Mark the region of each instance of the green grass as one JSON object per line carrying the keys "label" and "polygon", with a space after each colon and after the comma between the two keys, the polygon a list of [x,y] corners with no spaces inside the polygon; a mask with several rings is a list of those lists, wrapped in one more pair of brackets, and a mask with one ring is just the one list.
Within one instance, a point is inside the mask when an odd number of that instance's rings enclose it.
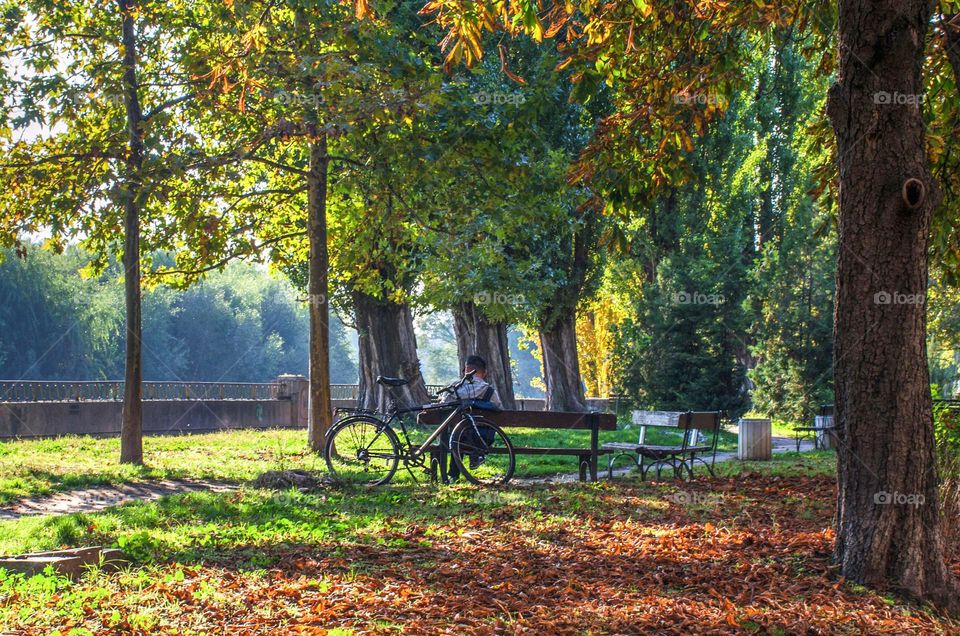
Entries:
{"label": "green grass", "polygon": [[0,442],[0,504],[7,504],[23,497],[49,494],[53,492],[103,484],[115,484],[162,478],[185,477],[239,481],[251,479],[268,470],[282,468],[321,469],[323,464],[320,458],[305,451],[305,432],[290,430],[240,430],[197,435],[151,436],[144,440],[144,468],[119,464],[119,439],[66,436],[54,439],[8,441]]}
{"label": "green grass", "polygon": [[740,476],[745,478],[759,475],[769,477],[789,477],[819,475],[835,475],[837,457],[834,451],[819,450],[799,453],[793,452],[778,453],[774,455],[772,460],[767,462],[755,461],[736,461],[724,462],[717,464],[716,471],[718,476]]}
{"label": "green grass", "polygon": [[[269,470],[298,469],[322,471],[325,467],[322,458],[306,451],[304,430],[239,430],[195,435],[149,436],[144,441],[144,467],[119,465],[119,439],[69,436],[45,440],[24,440],[0,442],[0,506],[27,497],[47,495],[54,492],[98,485],[127,483],[154,479],[175,478],[213,479],[240,482],[250,480]],[[589,448],[590,431],[573,431],[509,428],[507,432],[516,445]],[[561,456],[518,456],[516,475],[529,477],[577,472],[576,458]],[[600,441],[636,441],[638,432],[636,426],[626,425],[618,430],[601,432]],[[648,443],[675,443],[679,440],[673,432],[651,429],[647,437]],[[736,435],[723,431],[720,440],[720,450],[736,448]],[[397,480],[410,479],[402,469],[398,474]]]}
{"label": "green grass", "polygon": [[[296,491],[274,492],[246,487],[232,493],[195,492],[165,497],[153,502],[133,502],[101,512],[50,517],[25,517],[17,520],[0,522],[0,555],[92,544],[119,545],[140,563],[148,563],[160,559],[190,562],[205,561],[226,548],[264,545],[274,541],[313,543],[369,534],[374,528],[398,522],[430,524],[456,517],[459,512],[494,509],[507,504],[530,511],[538,511],[542,493],[530,487],[491,491],[460,486],[439,486],[402,480],[383,488],[347,490],[331,489],[318,494],[306,494]],[[730,462],[718,464],[719,477],[793,476],[831,475],[835,470],[835,455],[827,450],[813,453],[785,453],[768,462]],[[590,510],[594,504],[599,505],[606,488],[605,482],[570,484],[563,501],[557,504],[570,511]],[[655,493],[664,486],[647,482],[639,486]],[[636,483],[636,477],[617,479],[623,483]],[[250,567],[270,565],[258,561]],[[681,488],[684,481],[671,482]]]}
{"label": "green grass", "polygon": [[[752,412],[748,412],[742,416],[746,418],[771,419],[772,433],[774,436],[785,437],[795,437],[794,427],[799,426],[796,422],[789,422],[775,418],[771,418],[767,414]],[[807,425],[812,426],[814,421],[810,421]]]}

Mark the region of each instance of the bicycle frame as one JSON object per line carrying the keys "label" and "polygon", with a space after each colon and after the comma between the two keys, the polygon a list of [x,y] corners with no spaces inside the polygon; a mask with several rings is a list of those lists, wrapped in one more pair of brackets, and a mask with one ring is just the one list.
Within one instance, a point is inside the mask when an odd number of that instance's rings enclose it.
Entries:
{"label": "bicycle frame", "polygon": [[[405,455],[399,458],[408,461],[417,461],[426,454],[428,448],[450,428],[462,419],[468,418],[473,422],[474,416],[469,412],[468,407],[458,402],[433,404],[401,409],[391,406],[387,413],[365,410],[343,409],[348,412],[353,412],[344,421],[350,417],[373,417],[380,421],[384,427],[389,427],[401,431]],[[415,446],[411,441],[403,416],[408,414],[447,409],[453,409],[445,419],[428,437],[421,445]],[[371,442],[375,441],[379,437],[379,433]],[[398,426],[392,423],[396,421]]]}
{"label": "bicycle frame", "polygon": [[[464,417],[473,419],[471,415],[463,405],[455,403],[447,404],[428,405],[407,409],[399,409],[393,412],[385,424],[389,425],[389,422],[395,419],[399,422],[399,427],[402,433],[409,455],[404,459],[416,460],[425,455],[429,447],[454,424]],[[410,413],[419,413],[434,410],[447,409],[453,407],[452,411],[444,420],[428,437],[420,446],[414,446],[410,441],[406,426],[401,416]]]}

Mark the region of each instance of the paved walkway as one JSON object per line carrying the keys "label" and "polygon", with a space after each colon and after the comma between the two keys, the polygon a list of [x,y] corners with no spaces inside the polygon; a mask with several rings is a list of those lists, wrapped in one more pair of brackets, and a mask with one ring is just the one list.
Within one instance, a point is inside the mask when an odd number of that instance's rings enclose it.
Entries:
{"label": "paved walkway", "polygon": [[[67,491],[47,496],[24,499],[9,507],[0,507],[0,521],[18,519],[25,516],[54,515],[95,512],[131,501],[151,501],[167,495],[200,491],[225,492],[238,488],[238,484],[217,481],[176,479],[103,486]],[[516,483],[527,484],[572,482],[578,479],[577,472],[546,477],[528,478],[515,478]],[[794,439],[785,437],[773,437],[773,453],[780,453],[797,450]],[[716,462],[736,460],[736,451],[717,452]],[[632,466],[614,470],[614,476],[623,476],[633,471]],[[801,451],[813,450],[812,440],[801,443]],[[600,478],[607,476],[605,465],[601,456]]]}

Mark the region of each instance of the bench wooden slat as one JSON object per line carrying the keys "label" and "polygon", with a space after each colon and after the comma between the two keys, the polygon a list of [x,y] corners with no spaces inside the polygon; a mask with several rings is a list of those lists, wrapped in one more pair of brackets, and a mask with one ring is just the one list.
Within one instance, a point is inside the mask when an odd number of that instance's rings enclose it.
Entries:
{"label": "bench wooden slat", "polygon": [[[595,415],[599,421],[599,430],[612,431],[617,429],[616,415],[603,413],[503,410],[501,411],[482,411],[476,413],[491,422],[505,428],[514,427],[541,428],[571,430],[592,430],[590,416]],[[422,412],[418,417],[418,422],[425,425],[439,425],[449,412],[440,410]]]}
{"label": "bench wooden slat", "polygon": [[677,427],[679,419],[683,412],[677,411],[642,411],[638,410],[633,412],[632,416],[632,420],[635,425],[668,428]]}
{"label": "bench wooden slat", "polygon": [[689,446],[685,448],[677,446],[661,445],[644,445],[638,447],[638,452],[666,452],[678,454],[685,453],[705,452],[713,450],[708,446]]}
{"label": "bench wooden slat", "polygon": [[685,448],[680,446],[662,445],[635,444],[615,442],[616,443],[607,443],[602,445],[600,449],[606,449],[610,451],[621,450],[627,450],[637,453],[646,451],[657,452],[674,452],[679,454],[682,451],[686,453],[695,452],[708,452],[714,450],[709,446],[689,446]]}
{"label": "bench wooden slat", "polygon": [[[565,447],[561,448],[535,447],[513,447],[516,454],[541,455],[566,455],[577,456],[590,455],[592,450],[588,448],[575,448]],[[602,449],[597,450],[598,456],[609,452]]]}

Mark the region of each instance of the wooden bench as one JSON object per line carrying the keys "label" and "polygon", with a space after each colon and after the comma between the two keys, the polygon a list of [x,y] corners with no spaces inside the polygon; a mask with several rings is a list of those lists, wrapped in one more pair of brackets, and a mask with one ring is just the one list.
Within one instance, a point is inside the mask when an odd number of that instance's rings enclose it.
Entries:
{"label": "wooden bench", "polygon": [[[513,446],[516,455],[556,455],[577,457],[580,481],[585,481],[588,473],[592,481],[597,481],[599,456],[610,452],[601,448],[599,444],[599,430],[610,431],[616,430],[616,415],[594,412],[520,411],[500,410],[502,411],[482,411],[482,417],[506,429],[523,427],[537,429],[588,430],[592,433],[589,448],[563,447],[541,447]],[[418,423],[425,425],[440,425],[444,416],[443,411],[428,411],[418,415]],[[440,467],[440,479],[446,482],[446,448],[439,447],[431,452],[435,454],[433,463]]]}
{"label": "wooden bench", "polygon": [[[601,448],[608,451],[608,475],[612,480],[614,462],[618,456],[635,456],[636,465],[641,470],[641,479],[645,479],[646,475],[653,466],[657,466],[657,477],[660,478],[662,468],[668,465],[672,468],[675,477],[681,477],[685,468],[689,477],[693,478],[693,466],[698,461],[706,466],[711,476],[715,476],[714,467],[722,414],[718,411],[706,412],[670,412],[634,411],[633,422],[639,426],[639,435],[637,444],[618,442],[606,443]],[[645,443],[647,428],[670,429],[681,433],[680,443],[672,445],[656,445]],[[700,434],[706,435],[707,443],[700,442]],[[703,458],[708,454],[712,455],[709,463]],[[644,459],[651,460],[644,464]]]}
{"label": "wooden bench", "polygon": [[812,435],[814,440],[815,450],[822,448],[827,449],[834,447],[834,440],[826,436],[833,436],[836,429],[834,425],[833,412],[833,405],[821,405],[813,426],[799,426],[792,429],[795,435],[796,449],[799,453],[802,440]]}

